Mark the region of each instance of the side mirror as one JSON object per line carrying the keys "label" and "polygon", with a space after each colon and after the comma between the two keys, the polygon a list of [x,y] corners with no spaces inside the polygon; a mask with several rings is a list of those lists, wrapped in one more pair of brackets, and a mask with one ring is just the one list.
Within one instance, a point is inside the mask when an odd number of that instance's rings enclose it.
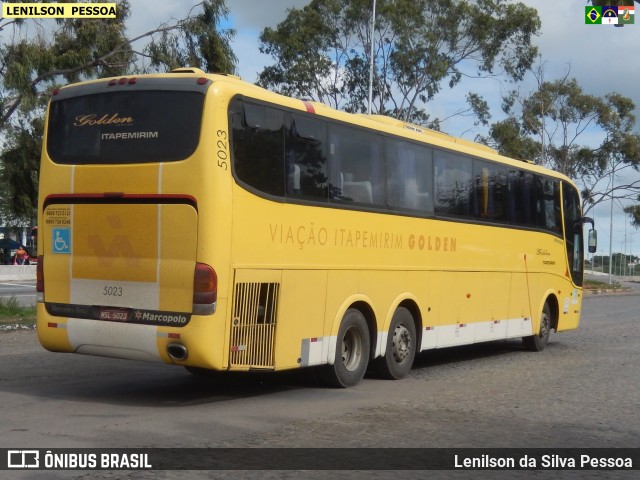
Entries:
{"label": "side mirror", "polygon": [[597,249],[597,231],[594,229],[590,229],[588,235],[588,252],[591,253],[596,253]]}

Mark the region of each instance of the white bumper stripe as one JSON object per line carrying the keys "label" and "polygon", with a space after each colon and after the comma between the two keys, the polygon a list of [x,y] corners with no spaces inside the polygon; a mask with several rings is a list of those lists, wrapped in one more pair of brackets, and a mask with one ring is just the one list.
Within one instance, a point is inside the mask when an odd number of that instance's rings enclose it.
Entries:
{"label": "white bumper stripe", "polygon": [[67,324],[68,339],[76,353],[119,358],[149,361],[162,361],[157,348],[157,327],[148,325],[128,324],[69,318]]}

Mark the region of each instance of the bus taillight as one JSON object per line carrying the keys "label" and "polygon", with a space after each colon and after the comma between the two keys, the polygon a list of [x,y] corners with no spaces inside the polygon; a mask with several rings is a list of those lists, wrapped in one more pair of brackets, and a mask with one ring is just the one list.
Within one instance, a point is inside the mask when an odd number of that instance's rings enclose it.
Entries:
{"label": "bus taillight", "polygon": [[206,315],[215,313],[217,297],[217,276],[214,269],[209,265],[201,263],[196,263],[194,274],[193,307],[193,314]]}
{"label": "bus taillight", "polygon": [[37,261],[36,278],[36,299],[38,303],[44,303],[44,281],[43,256],[39,256]]}

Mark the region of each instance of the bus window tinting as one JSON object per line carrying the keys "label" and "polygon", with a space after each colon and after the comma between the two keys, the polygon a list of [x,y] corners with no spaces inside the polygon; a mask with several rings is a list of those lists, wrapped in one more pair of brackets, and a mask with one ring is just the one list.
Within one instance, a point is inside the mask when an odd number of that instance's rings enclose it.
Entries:
{"label": "bus window tinting", "polygon": [[474,163],[474,216],[483,219],[502,222],[507,220],[507,199],[508,193],[506,168],[502,166],[488,162],[476,160]]}
{"label": "bus window tinting", "polygon": [[294,114],[289,136],[287,136],[286,143],[287,197],[295,197],[323,202],[328,200],[328,190],[329,192],[327,157],[325,150],[326,142],[326,123]]}
{"label": "bus window tinting", "polygon": [[284,112],[263,106],[245,104],[243,109],[235,114],[232,120],[233,138],[234,165],[236,174],[240,180],[262,192],[272,195],[283,197],[285,193],[285,135]]}
{"label": "bus window tinting", "polygon": [[448,152],[437,149],[434,153],[435,207],[435,214],[471,217],[473,204],[473,180],[472,159],[468,157],[459,155],[453,152]]}
{"label": "bus window tinting", "polygon": [[568,261],[574,283],[579,286],[582,286],[584,256],[583,235],[583,225],[581,219],[581,213],[580,201],[578,193],[569,183],[562,182],[563,198],[564,222],[564,234],[565,236]]}
{"label": "bus window tinting", "polygon": [[537,200],[537,192],[533,174],[530,172],[510,170],[509,175],[509,216],[511,223],[518,226],[531,227],[538,227]]}
{"label": "bus window tinting", "polygon": [[333,197],[342,201],[374,206],[372,205],[384,206],[384,178],[382,158],[381,138],[376,134],[358,129],[339,125],[330,125],[329,132],[329,148],[334,175],[334,183],[341,191],[341,196]]}
{"label": "bus window tinting", "polygon": [[560,198],[560,185],[557,180],[543,177],[539,175],[534,175],[535,189],[535,213],[536,221],[535,226],[560,234],[562,230],[561,223]]}
{"label": "bus window tinting", "polygon": [[286,111],[280,108],[234,100],[230,110],[235,174],[239,180],[252,189],[290,201],[307,201],[319,204],[349,205],[401,212],[422,216],[452,217],[461,220],[509,225],[545,230],[561,236],[560,182],[553,178],[461,154],[342,124],[312,115]]}
{"label": "bus window tinting", "polygon": [[432,167],[431,149],[426,147],[399,140],[390,139],[386,142],[387,180],[387,203],[392,209],[407,210],[412,210],[429,214],[433,214]]}
{"label": "bus window tinting", "polygon": [[51,102],[47,140],[47,151],[53,162],[61,164],[123,164],[176,161],[189,157],[196,149],[200,134],[204,97],[203,93],[186,91],[160,91],[146,90],[131,92],[112,92],[77,96]]}

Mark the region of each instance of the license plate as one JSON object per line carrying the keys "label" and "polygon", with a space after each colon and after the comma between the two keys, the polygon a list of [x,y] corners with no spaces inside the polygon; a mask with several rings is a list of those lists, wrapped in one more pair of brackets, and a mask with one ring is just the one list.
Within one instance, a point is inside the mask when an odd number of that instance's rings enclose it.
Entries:
{"label": "license plate", "polygon": [[114,321],[127,322],[129,315],[129,310],[124,309],[106,308],[101,308],[100,313],[100,320]]}

